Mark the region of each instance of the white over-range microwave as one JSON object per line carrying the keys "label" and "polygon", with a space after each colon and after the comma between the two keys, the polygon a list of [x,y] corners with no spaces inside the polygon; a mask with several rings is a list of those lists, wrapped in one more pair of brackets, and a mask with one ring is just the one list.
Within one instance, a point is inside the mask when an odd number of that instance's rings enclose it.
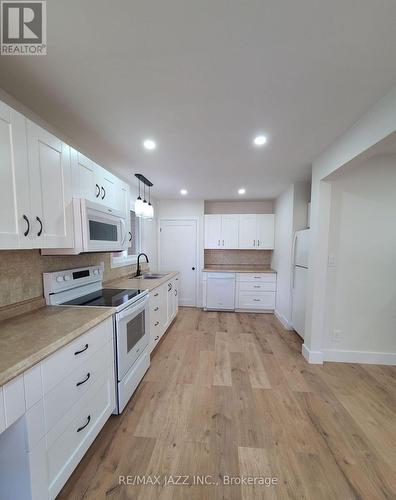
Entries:
{"label": "white over-range microwave", "polygon": [[85,252],[96,252],[119,251],[126,250],[128,245],[126,212],[125,213],[85,199],[73,199],[74,225],[74,247],[66,249],[54,249],[42,250],[42,254],[77,254]]}

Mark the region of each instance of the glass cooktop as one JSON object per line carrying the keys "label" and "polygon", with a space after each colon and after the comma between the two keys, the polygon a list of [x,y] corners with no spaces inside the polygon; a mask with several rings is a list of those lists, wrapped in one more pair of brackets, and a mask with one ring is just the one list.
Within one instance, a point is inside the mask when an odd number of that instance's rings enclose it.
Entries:
{"label": "glass cooktop", "polygon": [[115,289],[105,288],[63,303],[63,305],[94,306],[117,307],[124,304],[143,292],[143,290],[135,289]]}

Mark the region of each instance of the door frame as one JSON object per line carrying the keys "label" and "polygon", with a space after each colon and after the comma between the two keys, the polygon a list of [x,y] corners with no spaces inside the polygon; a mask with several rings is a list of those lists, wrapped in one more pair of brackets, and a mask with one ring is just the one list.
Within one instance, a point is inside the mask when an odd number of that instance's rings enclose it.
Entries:
{"label": "door frame", "polygon": [[201,267],[200,244],[200,217],[189,216],[191,217],[162,217],[157,219],[157,256],[158,268],[160,264],[161,246],[160,238],[161,238],[160,232],[161,226],[162,221],[190,221],[195,222],[196,234],[196,267],[197,275],[196,280],[195,301],[195,305],[188,307],[200,307],[200,297],[201,273]]}

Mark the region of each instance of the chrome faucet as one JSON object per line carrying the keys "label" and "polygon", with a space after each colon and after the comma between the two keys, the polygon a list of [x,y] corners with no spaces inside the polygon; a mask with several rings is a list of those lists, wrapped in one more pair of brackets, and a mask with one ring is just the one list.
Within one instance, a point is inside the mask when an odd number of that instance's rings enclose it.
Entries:
{"label": "chrome faucet", "polygon": [[143,256],[146,258],[146,262],[149,263],[149,260],[146,254],[144,253],[140,253],[137,258],[137,268],[136,272],[135,277],[137,277],[141,276],[140,263],[140,257]]}

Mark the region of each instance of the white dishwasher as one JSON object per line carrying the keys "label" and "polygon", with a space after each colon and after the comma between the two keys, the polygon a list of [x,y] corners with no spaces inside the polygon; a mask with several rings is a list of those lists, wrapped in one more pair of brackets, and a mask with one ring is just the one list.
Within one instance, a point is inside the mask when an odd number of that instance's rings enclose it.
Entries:
{"label": "white dishwasher", "polygon": [[235,310],[235,273],[222,273],[214,272],[212,273],[207,273],[206,286],[206,309],[217,310]]}

